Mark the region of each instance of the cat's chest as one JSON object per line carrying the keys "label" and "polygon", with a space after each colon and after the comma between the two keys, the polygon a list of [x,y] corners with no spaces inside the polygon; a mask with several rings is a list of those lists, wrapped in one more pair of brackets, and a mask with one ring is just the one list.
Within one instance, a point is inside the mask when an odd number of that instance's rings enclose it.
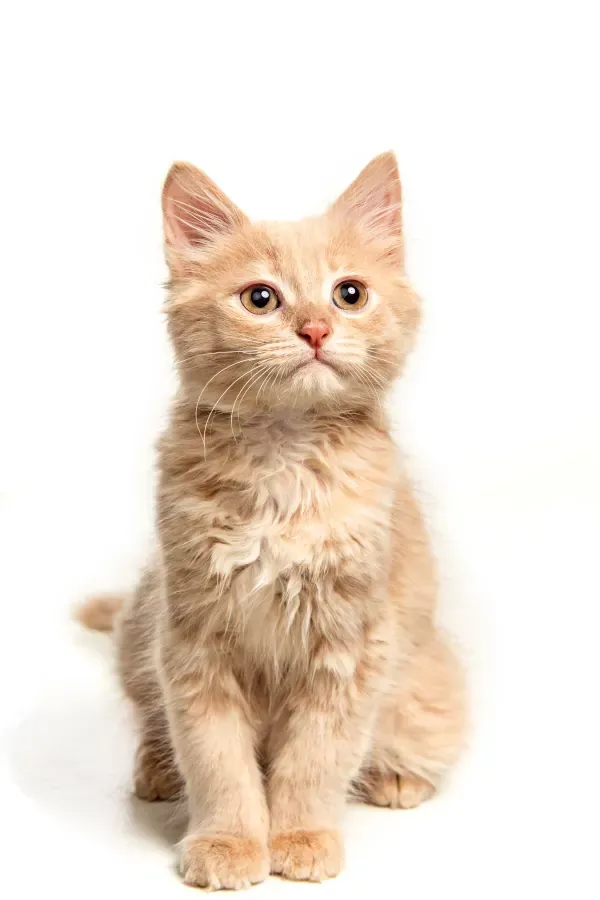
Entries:
{"label": "cat's chest", "polygon": [[[327,477],[310,466],[295,471],[284,467],[263,479],[258,496],[254,497],[251,514],[239,516],[228,530],[228,539],[218,541],[211,547],[211,566],[228,585],[227,620],[234,623],[240,645],[258,662],[271,658],[275,646],[277,665],[292,665],[335,625],[338,636],[353,629],[353,620],[348,622],[347,597],[340,597],[340,586],[346,577],[362,578],[367,570],[376,571],[389,531],[390,491],[381,485],[364,484],[362,495],[356,480],[337,470]],[[280,677],[276,666],[271,675]]]}
{"label": "cat's chest", "polygon": [[312,441],[299,432],[295,434],[267,434],[221,457],[221,466],[216,455],[210,455],[195,479],[187,477],[184,490],[165,518],[166,523],[179,521],[174,540],[182,542],[188,571],[194,568],[208,599],[215,600],[210,626],[235,635],[256,660],[267,659],[271,648],[278,647],[278,660],[286,665],[335,623],[338,635],[349,627],[346,588],[364,581],[369,572],[380,573],[389,540],[389,525],[396,484],[395,452],[390,440],[367,434],[362,441]]}
{"label": "cat's chest", "polygon": [[212,566],[225,577],[237,567],[252,565],[263,583],[272,582],[296,568],[315,573],[336,569],[348,561],[366,560],[380,545],[389,520],[393,492],[390,480],[381,474],[366,473],[359,459],[350,452],[332,454],[328,459],[282,453],[272,467],[257,468],[255,478],[242,497],[234,492],[220,497],[222,530],[212,550]]}
{"label": "cat's chest", "polygon": [[263,586],[289,576],[294,569],[301,569],[305,578],[349,564],[366,564],[381,546],[389,521],[395,486],[395,454],[389,437],[378,432],[353,433],[352,440],[316,432],[294,422],[254,430],[237,446],[221,456],[208,452],[206,461],[177,505],[185,520],[185,539],[199,565],[205,565],[221,584],[241,581],[251,590],[250,580]]}

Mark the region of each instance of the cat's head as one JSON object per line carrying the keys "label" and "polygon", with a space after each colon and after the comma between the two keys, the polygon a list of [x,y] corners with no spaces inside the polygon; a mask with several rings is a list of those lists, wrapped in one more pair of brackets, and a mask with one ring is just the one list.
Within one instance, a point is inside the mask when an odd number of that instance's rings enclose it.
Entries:
{"label": "cat's head", "polygon": [[387,153],[375,158],[324,215],[291,223],[251,222],[205,174],[189,164],[174,163],[164,185],[163,204],[167,260],[171,275],[167,308],[170,332],[184,389],[203,405],[227,411],[261,408],[348,408],[375,405],[400,371],[419,324],[419,302],[404,275],[400,183],[394,154]]}

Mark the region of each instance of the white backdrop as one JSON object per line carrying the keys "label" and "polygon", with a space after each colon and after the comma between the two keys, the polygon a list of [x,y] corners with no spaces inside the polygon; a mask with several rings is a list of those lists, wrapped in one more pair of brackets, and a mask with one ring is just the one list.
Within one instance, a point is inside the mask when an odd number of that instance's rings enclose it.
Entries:
{"label": "white backdrop", "polygon": [[[10,825],[0,890],[11,898],[34,896],[51,882],[62,896],[174,896],[180,889],[158,813],[130,801],[131,725],[113,680],[109,642],[84,636],[67,620],[70,605],[89,590],[130,587],[151,533],[152,448],[173,384],[162,319],[160,189],[169,164],[178,157],[199,164],[253,217],[294,217],[320,211],[378,151],[395,149],[403,178],[409,273],[425,302],[426,327],[404,383],[391,402],[395,427],[428,507],[443,577],[442,616],[459,638],[472,671],[473,745],[444,795],[414,813],[349,810],[347,871],[322,889],[341,897],[368,890],[382,897],[428,898],[443,890],[459,897],[598,896],[592,857],[597,850],[598,670],[600,495],[600,356],[598,33],[592,2],[280,3],[21,3],[5,14],[1,60],[4,90],[1,181],[0,458],[0,692],[2,817]],[[271,880],[255,894],[317,890]]]}

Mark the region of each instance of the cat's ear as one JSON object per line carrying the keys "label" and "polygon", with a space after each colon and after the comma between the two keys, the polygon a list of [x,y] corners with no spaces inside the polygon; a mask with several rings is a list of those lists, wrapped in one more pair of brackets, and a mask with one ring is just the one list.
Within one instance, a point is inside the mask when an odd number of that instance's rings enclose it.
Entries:
{"label": "cat's ear", "polygon": [[333,205],[331,209],[334,213],[351,218],[366,234],[374,240],[392,241],[396,238],[400,243],[402,235],[401,186],[396,158],[393,152],[386,152],[374,158],[364,169]]}
{"label": "cat's ear", "polygon": [[247,221],[246,216],[220,189],[208,176],[191,164],[176,161],[170,169],[164,185],[162,199],[165,239],[169,249],[180,251],[204,247],[220,235],[231,232]]}

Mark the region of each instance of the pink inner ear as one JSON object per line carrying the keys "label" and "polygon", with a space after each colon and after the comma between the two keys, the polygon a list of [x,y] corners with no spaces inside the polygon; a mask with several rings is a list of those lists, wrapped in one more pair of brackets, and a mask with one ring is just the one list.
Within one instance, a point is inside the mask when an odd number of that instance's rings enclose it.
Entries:
{"label": "pink inner ear", "polygon": [[365,212],[364,219],[367,226],[375,232],[386,233],[396,233],[401,231],[401,217],[398,199],[396,199],[392,190],[386,188],[378,187],[368,196],[364,206]]}
{"label": "pink inner ear", "polygon": [[228,218],[224,210],[220,208],[206,196],[200,196],[185,190],[183,186],[179,185],[172,192],[168,200],[166,214],[176,239],[177,243],[193,246],[200,246],[216,233],[226,230],[228,223]]}
{"label": "pink inner ear", "polygon": [[217,235],[232,230],[244,220],[243,214],[206,175],[193,167],[182,164],[176,164],[168,177],[164,190],[163,203],[166,236],[169,243],[179,248],[203,246]]}
{"label": "pink inner ear", "polygon": [[165,189],[164,206],[165,227],[171,243],[182,246],[189,246],[195,244],[196,220],[196,212],[191,200],[189,192],[181,182],[176,173],[170,183]]}
{"label": "pink inner ear", "polygon": [[390,153],[385,153],[370,162],[334,205],[334,209],[350,214],[355,221],[363,225],[366,233],[375,239],[400,238],[402,233],[401,210],[401,189],[395,157]]}
{"label": "pink inner ear", "polygon": [[183,195],[179,198],[173,197],[170,202],[170,217],[174,230],[181,241],[192,246],[199,246],[205,242],[210,235],[218,231],[222,231],[226,223],[226,217],[199,199],[188,195]]}
{"label": "pink inner ear", "polygon": [[387,189],[383,195],[382,202],[382,206],[385,211],[385,218],[390,225],[393,221],[395,211],[391,208],[392,198],[391,194]]}

